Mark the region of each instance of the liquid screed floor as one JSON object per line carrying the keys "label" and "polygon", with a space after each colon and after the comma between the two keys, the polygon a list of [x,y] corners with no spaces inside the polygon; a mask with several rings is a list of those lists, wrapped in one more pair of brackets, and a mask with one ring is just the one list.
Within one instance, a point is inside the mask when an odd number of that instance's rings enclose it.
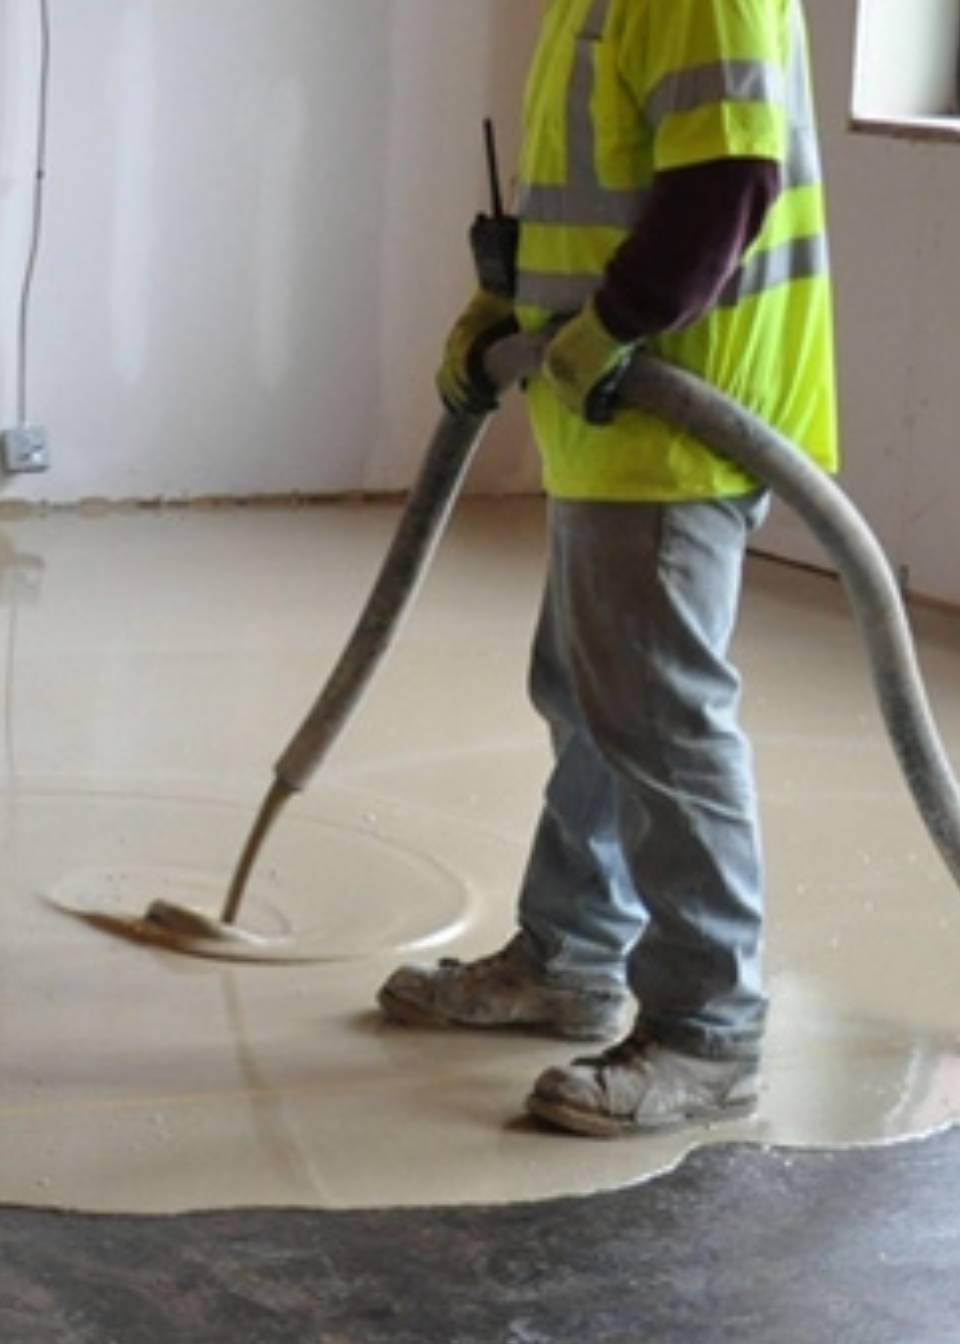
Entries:
{"label": "liquid screed floor", "polygon": [[[307,931],[330,955],[324,964],[260,967],[199,961],[113,939],[52,909],[48,899],[218,900],[277,756],[339,653],[392,533],[397,511],[388,505],[66,513],[0,520],[0,664],[3,670],[0,912],[0,1203],[143,1213],[252,1205],[341,1207],[510,1201],[615,1189],[675,1165],[692,1146],[720,1141],[817,1147],[887,1142],[944,1128],[960,1115],[960,899],[916,817],[882,730],[862,653],[839,586],[831,579],[752,559],[736,648],[759,767],[769,869],[769,977],[773,1008],[760,1116],[732,1126],[606,1145],[540,1133],[518,1118],[534,1074],[572,1053],[561,1041],[386,1028],[372,1009],[376,987],[400,957],[491,951],[509,935],[513,901],[548,759],[544,734],[524,700],[526,649],[540,591],[543,513],[535,501],[463,506],[396,650],[311,791],[286,811],[257,872],[246,913],[254,926]],[[924,666],[945,738],[960,761],[960,618],[921,610],[915,618]]]}

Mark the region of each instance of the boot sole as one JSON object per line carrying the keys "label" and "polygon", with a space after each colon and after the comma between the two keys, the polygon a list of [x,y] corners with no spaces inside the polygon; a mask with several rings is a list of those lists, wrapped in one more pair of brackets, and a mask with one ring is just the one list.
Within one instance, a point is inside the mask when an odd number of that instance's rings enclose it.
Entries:
{"label": "boot sole", "polygon": [[682,1114],[644,1122],[633,1118],[620,1118],[587,1112],[559,1103],[550,1102],[534,1093],[527,1100],[527,1109],[529,1113],[552,1128],[587,1137],[610,1138],[667,1131],[699,1123],[725,1122],[747,1117],[755,1113],[759,1101],[756,1097],[717,1106],[692,1108]]}
{"label": "boot sole", "polygon": [[607,1041],[614,1038],[622,1025],[619,1021],[606,1028],[559,1024],[546,1021],[538,1022],[517,1021],[484,1023],[463,1021],[436,1013],[384,990],[378,996],[379,1005],[388,1019],[401,1025],[426,1028],[513,1032],[580,1041]]}

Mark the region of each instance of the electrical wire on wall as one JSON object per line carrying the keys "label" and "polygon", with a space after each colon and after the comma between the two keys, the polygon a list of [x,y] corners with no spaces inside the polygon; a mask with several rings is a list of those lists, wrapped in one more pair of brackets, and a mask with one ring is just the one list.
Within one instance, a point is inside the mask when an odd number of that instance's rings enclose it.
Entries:
{"label": "electrical wire on wall", "polygon": [[40,32],[40,72],[37,105],[37,124],[31,231],[27,258],[20,296],[17,343],[17,424],[22,428],[28,424],[28,369],[30,308],[37,263],[43,234],[49,107],[52,39],[49,0],[38,0]]}
{"label": "electrical wire on wall", "polygon": [[[18,430],[27,435],[26,444],[19,442],[17,433],[3,435],[4,459],[7,470],[34,470],[38,459],[28,429],[27,380],[30,303],[43,230],[51,60],[51,30],[49,0],[38,0],[40,32],[40,72],[37,102],[37,126],[33,184],[33,202],[29,246],[19,300],[16,377]],[[4,555],[0,544],[0,593],[10,608],[4,666],[3,715],[4,759],[8,781],[17,778],[15,691],[20,600],[22,596],[33,597],[38,590],[44,565],[40,557],[13,551]]]}
{"label": "electrical wire on wall", "polygon": [[30,234],[24,273],[20,291],[16,346],[16,427],[5,429],[0,437],[3,467],[8,473],[44,471],[49,465],[49,446],[47,432],[43,427],[28,423],[28,367],[30,314],[32,294],[43,230],[46,177],[51,59],[51,29],[50,0],[37,0],[39,21],[40,59]]}

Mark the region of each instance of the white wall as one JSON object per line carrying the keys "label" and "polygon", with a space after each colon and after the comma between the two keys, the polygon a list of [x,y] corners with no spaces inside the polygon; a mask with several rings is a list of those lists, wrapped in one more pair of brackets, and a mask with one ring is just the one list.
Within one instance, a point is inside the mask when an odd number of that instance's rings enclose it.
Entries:
{"label": "white wall", "polygon": [[[396,488],[408,482],[436,412],[431,381],[439,341],[471,283],[465,236],[471,214],[484,202],[480,119],[492,111],[501,125],[507,162],[516,143],[518,87],[536,28],[537,0],[95,0],[51,0],[54,52],[47,223],[31,327],[30,416],[51,429],[54,466],[48,474],[4,481],[5,496],[51,500]],[[13,422],[16,304],[29,218],[37,57],[37,0],[0,0],[0,419]],[[481,460],[478,485],[533,485],[537,475],[515,412]]]}

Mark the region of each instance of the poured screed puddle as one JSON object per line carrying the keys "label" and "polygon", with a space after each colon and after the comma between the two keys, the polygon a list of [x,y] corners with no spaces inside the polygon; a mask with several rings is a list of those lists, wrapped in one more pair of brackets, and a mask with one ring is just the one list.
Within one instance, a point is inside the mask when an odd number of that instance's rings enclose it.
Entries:
{"label": "poured screed puddle", "polygon": [[[280,819],[245,898],[238,925],[259,941],[215,944],[199,948],[200,953],[229,960],[328,961],[360,959],[387,952],[404,953],[448,942],[466,927],[469,899],[462,883],[433,858],[376,832],[376,816],[368,812],[366,828],[297,814],[292,807]],[[87,851],[92,811],[96,819],[92,829],[103,845],[104,863],[76,868],[45,886],[43,893],[52,905],[107,931],[134,931],[153,900],[166,900],[216,913],[222,905],[231,869],[216,866],[231,834],[243,834],[241,810],[204,801],[128,796],[50,794],[31,798],[29,805],[62,840],[75,832],[81,849]],[[157,853],[154,865],[132,858]]]}
{"label": "poured screed puddle", "polygon": [[[390,537],[396,511],[380,507],[107,513],[91,519],[61,512],[9,522],[2,529],[11,553],[36,559],[37,583],[0,591],[0,631],[7,629],[0,879],[0,1201],[98,1210],[159,1211],[252,1204],[346,1207],[515,1201],[614,1189],[672,1167],[693,1146],[727,1141],[822,1147],[890,1142],[945,1127],[960,1116],[960,900],[918,824],[875,713],[862,651],[838,585],[815,575],[751,561],[736,652],[746,686],[745,715],[757,751],[769,873],[769,985],[773,1002],[761,1109],[755,1121],[626,1143],[594,1144],[536,1132],[522,1120],[524,1098],[536,1073],[583,1051],[545,1038],[388,1029],[375,1014],[376,989],[400,958],[483,955],[504,942],[547,767],[547,740],[524,698],[524,668],[542,580],[543,531],[539,504],[471,502],[461,511],[393,656],[316,786],[283,813],[256,872],[242,918],[267,935],[289,927],[352,960],[272,966],[204,960],[114,938],[49,908],[41,893],[141,910],[157,895],[218,904],[267,783],[269,766],[339,651]],[[920,609],[914,615],[933,701],[953,757],[960,758],[960,621]]]}

